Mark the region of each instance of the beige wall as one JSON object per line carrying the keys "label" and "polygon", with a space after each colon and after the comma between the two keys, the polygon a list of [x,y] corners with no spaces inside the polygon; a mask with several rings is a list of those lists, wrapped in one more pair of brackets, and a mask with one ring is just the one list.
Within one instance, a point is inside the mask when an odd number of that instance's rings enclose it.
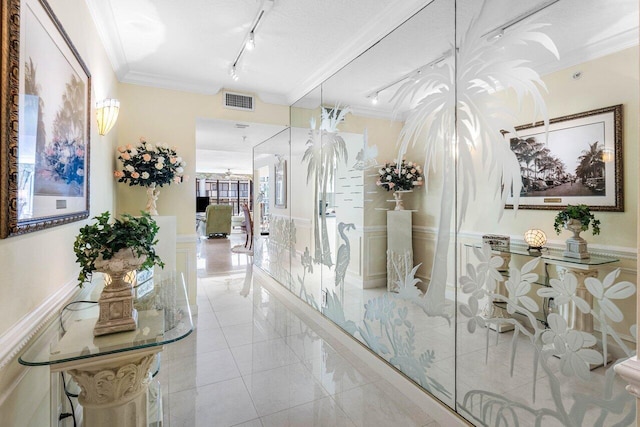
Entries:
{"label": "beige wall", "polygon": [[[121,110],[118,124],[117,145],[136,144],[142,136],[149,142],[156,143],[162,142],[176,147],[178,154],[186,161],[185,173],[189,178],[187,182],[161,187],[157,205],[158,214],[162,216],[175,216],[177,223],[177,246],[176,269],[184,273],[190,304],[196,311],[196,259],[195,201],[196,187],[195,173],[196,157],[195,136],[197,118],[213,118],[289,126],[289,108],[285,106],[266,104],[257,99],[253,113],[223,108],[222,92],[215,95],[206,95],[128,84],[119,84],[119,93]],[[137,214],[146,207],[146,188],[117,183],[116,188],[118,214],[126,213]],[[117,154],[113,149],[108,158],[115,159]]]}
{"label": "beige wall", "polygon": [[[637,246],[636,237],[638,190],[638,116],[639,112],[638,97],[638,48],[632,48],[542,77],[549,91],[545,98],[550,118],[568,115],[619,104],[623,104],[624,114],[623,150],[624,158],[624,190],[625,212],[619,213],[595,212],[596,217],[602,221],[600,236],[593,236],[589,233],[585,236],[590,243],[597,244],[633,248]],[[516,213],[511,210],[506,210],[502,219],[498,219],[498,204],[485,202],[493,199],[493,190],[486,185],[485,175],[478,173],[476,200],[470,206],[469,211],[475,215],[469,215],[462,228],[462,230],[495,232],[520,236],[529,228],[534,227],[543,229],[550,240],[564,241],[568,237],[565,232],[558,237],[553,229],[553,221],[557,211],[521,210]],[[530,105],[526,104],[517,119],[516,125],[531,123],[533,116]],[[582,71],[582,77],[575,81],[571,76],[577,71]],[[515,111],[520,111],[515,102],[511,100]]]}
{"label": "beige wall", "polygon": [[[21,236],[0,240],[0,282],[2,286],[2,297],[0,301],[0,346],[6,351],[12,336],[20,337],[29,332],[24,327],[25,316],[57,308],[45,306],[44,301],[66,288],[73,291],[78,270],[73,252],[73,242],[80,226],[85,225],[83,221]],[[0,423],[4,426],[49,425],[49,374],[47,368],[22,368],[14,357],[0,372]],[[84,0],[48,0],[52,8],[91,72],[92,80],[91,100],[118,96],[118,85],[107,56],[100,42]],[[90,157],[90,212],[92,216],[104,211],[114,209],[114,184],[111,176],[113,165],[112,154],[116,131],[104,137],[98,135],[94,124],[92,111]]]}
{"label": "beige wall", "polygon": [[[142,136],[152,143],[161,142],[177,147],[178,153],[187,163],[185,174],[191,178],[185,183],[162,188],[157,204],[159,214],[177,216],[178,235],[195,235],[195,135],[197,118],[212,118],[262,123],[289,126],[289,109],[285,106],[266,104],[256,100],[255,110],[251,113],[223,108],[222,93],[211,96],[121,83],[119,92],[122,107],[118,131],[118,145],[136,144]],[[137,213],[146,207],[146,195],[144,187],[130,187],[125,184],[117,184],[118,212]],[[115,151],[110,156],[115,159]]]}

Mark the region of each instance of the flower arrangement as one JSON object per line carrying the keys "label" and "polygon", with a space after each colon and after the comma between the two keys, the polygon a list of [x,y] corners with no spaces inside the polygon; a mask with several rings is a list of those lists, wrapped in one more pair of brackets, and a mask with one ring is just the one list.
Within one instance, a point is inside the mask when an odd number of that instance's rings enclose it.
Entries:
{"label": "flower arrangement", "polygon": [[169,148],[167,144],[151,144],[141,137],[140,144],[135,147],[131,145],[122,146],[118,147],[118,159],[122,161],[123,166],[122,170],[116,170],[113,175],[121,182],[129,183],[130,186],[137,185],[148,187],[162,186],[186,181],[187,177],[182,175],[186,164],[177,153],[175,148]]}
{"label": "flower arrangement", "polygon": [[587,231],[591,223],[593,235],[598,235],[600,232],[600,221],[595,218],[587,205],[581,204],[579,205],[569,205],[562,211],[557,214],[554,221],[554,228],[557,234],[560,234],[566,222],[572,219],[580,221],[582,231]]}
{"label": "flower arrangement", "polygon": [[416,162],[407,162],[403,159],[399,165],[395,162],[386,163],[383,167],[378,170],[379,177],[375,185],[384,187],[388,191],[404,191],[413,189],[414,187],[423,185],[423,176],[421,168]]}
{"label": "flower arrangement", "polygon": [[155,264],[164,268],[164,264],[156,253],[154,246],[156,242],[155,238],[159,227],[147,212],[142,212],[141,217],[134,217],[128,214],[123,214],[121,219],[115,219],[114,223],[109,223],[110,213],[107,211],[96,217],[97,223],[86,225],[81,228],[74,243],[74,249],[76,260],[81,265],[81,270],[78,276],[79,286],[89,281],[96,270],[96,261],[101,257],[105,260],[112,259],[117,252],[127,248],[131,249],[136,256],[146,258],[140,269],[152,268]]}
{"label": "flower arrangement", "polygon": [[84,181],[84,165],[85,155],[84,144],[79,143],[74,140],[70,141],[66,140],[55,140],[46,147],[41,155],[45,166],[41,172],[41,174],[54,179],[63,181],[67,184],[75,182],[79,185],[83,185]]}

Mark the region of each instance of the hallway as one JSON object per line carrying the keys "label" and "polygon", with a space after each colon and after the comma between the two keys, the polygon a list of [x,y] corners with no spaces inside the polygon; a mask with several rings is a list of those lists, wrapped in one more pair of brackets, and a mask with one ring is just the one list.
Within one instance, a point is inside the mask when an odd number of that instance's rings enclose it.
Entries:
{"label": "hallway", "polygon": [[164,421],[166,426],[247,426],[402,426],[437,427],[437,423],[416,405],[406,399],[369,367],[363,365],[346,348],[324,333],[309,326],[252,277],[251,256],[231,252],[229,248],[244,243],[244,234],[233,234],[227,239],[201,240],[198,249],[198,315],[194,317],[195,332],[183,341],[167,346],[163,354],[161,372],[158,376],[163,388]]}

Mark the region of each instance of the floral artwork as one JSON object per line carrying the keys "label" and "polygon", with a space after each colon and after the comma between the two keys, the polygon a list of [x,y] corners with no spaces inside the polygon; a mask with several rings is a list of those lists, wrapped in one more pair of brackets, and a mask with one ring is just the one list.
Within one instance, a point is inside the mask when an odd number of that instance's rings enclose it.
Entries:
{"label": "floral artwork", "polygon": [[384,188],[388,191],[406,191],[411,190],[417,186],[422,186],[423,182],[423,176],[421,166],[413,162],[407,162],[403,159],[400,163],[394,162],[387,163],[378,170],[379,178],[376,182],[376,185]]}
{"label": "floral artwork", "polygon": [[87,218],[89,214],[91,108],[89,104],[92,92],[90,72],[46,0],[29,2],[13,1],[3,3],[6,9],[2,15],[4,33],[3,44],[4,75],[2,92],[5,96],[3,110],[8,121],[3,139],[5,166],[1,221],[0,238],[33,232]]}
{"label": "floral artwork", "polygon": [[85,154],[84,145],[74,140],[71,141],[67,140],[60,141],[56,140],[47,146],[42,154],[44,168],[39,171],[40,175],[49,179],[62,181],[67,184],[74,183],[81,187],[84,181],[84,172]]}
{"label": "floral artwork", "polygon": [[175,148],[171,148],[166,144],[151,144],[141,137],[139,145],[135,146],[130,145],[118,147],[118,159],[122,162],[123,168],[114,172],[114,176],[121,182],[127,183],[131,186],[137,185],[147,187],[170,185],[174,183],[178,184],[183,182],[188,178],[183,174],[186,163],[177,153]]}
{"label": "floral artwork", "polygon": [[44,102],[39,95],[42,88],[37,79],[37,67],[32,58],[25,64],[26,74],[26,90],[28,95],[37,97],[38,101],[37,126],[34,191],[36,195],[83,197],[84,189],[86,165],[85,129],[83,120],[86,113],[84,104],[85,84],[73,74],[71,74],[59,101],[56,113],[52,118],[50,132],[46,133],[47,116],[43,115],[44,107]]}

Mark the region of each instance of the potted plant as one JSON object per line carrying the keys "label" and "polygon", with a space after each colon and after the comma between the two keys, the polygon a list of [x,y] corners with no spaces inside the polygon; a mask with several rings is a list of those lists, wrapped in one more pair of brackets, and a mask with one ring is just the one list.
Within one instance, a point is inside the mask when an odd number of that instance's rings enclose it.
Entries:
{"label": "potted plant", "polygon": [[140,269],[150,268],[157,265],[163,268],[164,264],[156,253],[154,246],[157,242],[155,238],[159,227],[146,211],[138,218],[124,213],[121,219],[116,219],[111,223],[109,211],[93,218],[98,222],[82,226],[74,244],[76,259],[81,268],[78,278],[79,286],[89,281],[95,271],[102,272],[109,276],[99,299],[100,315],[93,332],[96,336],[110,333],[136,329],[137,313],[133,306],[132,285],[124,279],[128,272]]}
{"label": "potted plant", "polygon": [[579,205],[569,205],[562,211],[557,214],[554,221],[554,228],[557,234],[561,233],[562,228],[572,231],[575,234],[567,240],[567,248],[563,254],[568,257],[577,258],[588,258],[587,243],[584,239],[579,236],[580,232],[588,230],[591,225],[593,235],[598,235],[600,232],[600,222],[590,211],[587,205],[581,204]]}

